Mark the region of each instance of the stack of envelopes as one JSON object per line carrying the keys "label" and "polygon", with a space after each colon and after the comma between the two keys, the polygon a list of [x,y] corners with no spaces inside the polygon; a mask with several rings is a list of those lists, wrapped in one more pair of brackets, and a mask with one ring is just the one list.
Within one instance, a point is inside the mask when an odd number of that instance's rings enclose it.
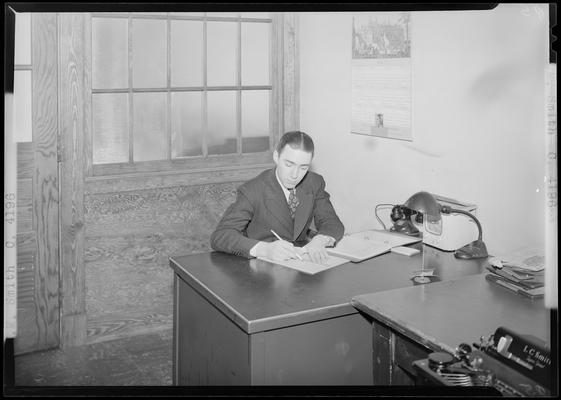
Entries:
{"label": "stack of envelopes", "polygon": [[503,262],[497,262],[494,258],[490,258],[487,268],[491,273],[486,276],[487,281],[494,283],[528,297],[533,298],[543,297],[544,293],[544,270],[529,269]]}

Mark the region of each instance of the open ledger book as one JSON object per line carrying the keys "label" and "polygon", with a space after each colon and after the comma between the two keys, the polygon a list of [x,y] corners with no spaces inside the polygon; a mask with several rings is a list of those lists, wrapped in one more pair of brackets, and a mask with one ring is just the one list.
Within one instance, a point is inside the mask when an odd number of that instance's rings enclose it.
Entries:
{"label": "open ledger book", "polygon": [[322,264],[312,262],[306,254],[303,260],[294,259],[279,261],[274,261],[261,257],[259,259],[269,262],[287,267],[308,274],[314,274],[346,263],[350,261],[357,262],[388,252],[394,247],[421,241],[421,238],[413,237],[381,230],[370,230],[346,235],[340,240],[335,248],[328,248],[329,257],[326,263]]}
{"label": "open ledger book", "polygon": [[354,262],[359,262],[382,254],[388,252],[394,247],[401,246],[421,241],[422,238],[409,236],[402,234],[381,230],[369,230],[346,235],[337,243],[336,247],[328,249],[327,250],[330,255],[341,257]]}

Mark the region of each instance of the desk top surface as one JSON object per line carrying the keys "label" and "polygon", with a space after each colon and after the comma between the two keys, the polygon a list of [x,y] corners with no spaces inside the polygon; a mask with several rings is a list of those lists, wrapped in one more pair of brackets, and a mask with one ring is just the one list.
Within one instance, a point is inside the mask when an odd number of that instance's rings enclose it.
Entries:
{"label": "desk top surface", "polygon": [[482,273],[487,259],[463,261],[454,258],[453,253],[443,252],[419,243],[412,246],[423,250],[420,254],[410,257],[393,253],[387,253],[359,263],[347,263],[313,275],[309,275],[283,266],[256,259],[248,259],[218,252],[172,257],[169,262],[176,274],[248,333],[252,333],[329,318],[358,312],[351,304],[352,296],[417,285],[410,279],[413,271],[424,268],[433,268],[441,280],[453,279],[468,275]]}
{"label": "desk top surface", "polygon": [[530,299],[506,289],[492,284],[485,279],[485,273],[451,281],[436,282],[429,285],[397,289],[381,293],[374,293],[356,296],[351,300],[354,306],[397,331],[429,347],[453,352],[460,343],[464,342],[469,344],[478,343],[481,336],[486,338],[502,325],[517,333],[532,335],[550,344],[550,311],[544,307],[543,299]]}

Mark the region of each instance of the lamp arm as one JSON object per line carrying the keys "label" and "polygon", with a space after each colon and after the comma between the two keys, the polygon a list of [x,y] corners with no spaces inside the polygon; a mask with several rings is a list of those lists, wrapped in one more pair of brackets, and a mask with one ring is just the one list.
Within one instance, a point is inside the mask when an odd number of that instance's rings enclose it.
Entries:
{"label": "lamp arm", "polygon": [[458,213],[463,214],[468,216],[474,220],[478,228],[479,235],[478,240],[481,241],[482,239],[482,228],[480,223],[476,217],[472,214],[466,211],[452,208],[453,207],[445,206],[441,206],[441,212],[447,214],[454,213]]}

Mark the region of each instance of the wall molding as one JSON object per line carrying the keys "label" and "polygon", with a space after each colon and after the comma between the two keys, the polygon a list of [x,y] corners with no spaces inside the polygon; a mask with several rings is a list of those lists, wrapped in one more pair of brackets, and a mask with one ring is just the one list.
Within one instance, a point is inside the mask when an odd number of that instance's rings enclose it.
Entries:
{"label": "wall molding", "polygon": [[59,197],[58,156],[57,65],[58,48],[57,15],[53,13],[39,13],[32,16],[32,32],[33,36],[32,55],[33,64],[32,77],[32,123],[33,147],[32,196],[33,230],[36,234],[35,259],[35,294],[37,341],[33,346],[33,350],[41,350],[58,347],[60,343],[60,310],[59,271],[60,266],[59,249]]}
{"label": "wall molding", "polygon": [[84,106],[87,93],[84,77],[87,69],[83,46],[84,38],[84,15],[77,13],[60,13],[58,17],[59,40],[58,79],[59,100],[58,107],[60,178],[60,207],[59,211],[60,231],[60,321],[61,338],[60,343],[61,347],[81,345],[86,342],[86,288],[85,281],[84,248],[85,223],[84,218],[84,138],[89,134],[87,125],[84,120]]}
{"label": "wall molding", "polygon": [[300,125],[300,110],[299,97],[300,91],[299,70],[299,66],[298,25],[298,17],[297,13],[291,12],[283,13],[282,36],[282,47],[283,77],[283,113],[284,117],[283,126],[283,133],[287,131],[298,130]]}

